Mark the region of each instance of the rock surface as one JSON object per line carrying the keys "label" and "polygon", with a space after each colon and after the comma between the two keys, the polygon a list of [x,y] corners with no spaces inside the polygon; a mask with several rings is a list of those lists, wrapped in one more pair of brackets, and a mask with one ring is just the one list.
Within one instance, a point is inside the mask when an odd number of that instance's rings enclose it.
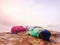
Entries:
{"label": "rock surface", "polygon": [[45,41],[42,39],[36,38],[29,35],[25,32],[21,32],[17,34],[12,34],[9,32],[0,33],[0,45],[60,45],[60,33],[58,32],[51,31],[52,35],[50,39],[52,41],[50,42]]}

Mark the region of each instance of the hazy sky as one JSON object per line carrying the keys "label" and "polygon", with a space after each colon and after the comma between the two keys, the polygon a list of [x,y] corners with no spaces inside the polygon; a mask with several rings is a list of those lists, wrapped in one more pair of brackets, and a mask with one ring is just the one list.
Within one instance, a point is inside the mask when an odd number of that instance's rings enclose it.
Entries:
{"label": "hazy sky", "polygon": [[39,25],[44,26],[52,24],[56,25],[54,24],[60,24],[60,0],[0,0],[0,24],[7,25]]}

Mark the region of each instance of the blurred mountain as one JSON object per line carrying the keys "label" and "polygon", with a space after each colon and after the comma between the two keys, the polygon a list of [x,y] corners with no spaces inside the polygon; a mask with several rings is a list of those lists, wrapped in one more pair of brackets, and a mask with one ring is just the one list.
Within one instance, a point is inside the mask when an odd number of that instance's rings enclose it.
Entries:
{"label": "blurred mountain", "polygon": [[44,28],[54,31],[56,31],[60,32],[60,24],[58,25],[49,25]]}
{"label": "blurred mountain", "polygon": [[10,27],[2,24],[0,24],[0,32],[9,32]]}

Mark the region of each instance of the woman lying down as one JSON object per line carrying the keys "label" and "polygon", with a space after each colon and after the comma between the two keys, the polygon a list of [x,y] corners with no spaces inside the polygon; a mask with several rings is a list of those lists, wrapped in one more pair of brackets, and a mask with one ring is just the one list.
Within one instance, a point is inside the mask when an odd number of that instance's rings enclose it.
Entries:
{"label": "woman lying down", "polygon": [[29,27],[17,26],[15,26],[11,28],[11,32],[14,34],[16,34],[22,31],[28,31],[26,32],[32,36],[39,38],[41,38],[47,41],[51,41],[49,40],[51,35],[51,34],[48,30],[38,26],[31,27],[27,28]]}

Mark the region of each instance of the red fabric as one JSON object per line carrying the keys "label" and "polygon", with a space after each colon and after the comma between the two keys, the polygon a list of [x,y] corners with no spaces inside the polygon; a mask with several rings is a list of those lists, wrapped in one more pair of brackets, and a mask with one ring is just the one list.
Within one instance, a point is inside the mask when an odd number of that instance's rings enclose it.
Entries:
{"label": "red fabric", "polygon": [[25,30],[27,29],[22,26],[15,26],[11,28],[11,32],[13,33],[17,32],[16,33],[23,31],[27,31]]}

